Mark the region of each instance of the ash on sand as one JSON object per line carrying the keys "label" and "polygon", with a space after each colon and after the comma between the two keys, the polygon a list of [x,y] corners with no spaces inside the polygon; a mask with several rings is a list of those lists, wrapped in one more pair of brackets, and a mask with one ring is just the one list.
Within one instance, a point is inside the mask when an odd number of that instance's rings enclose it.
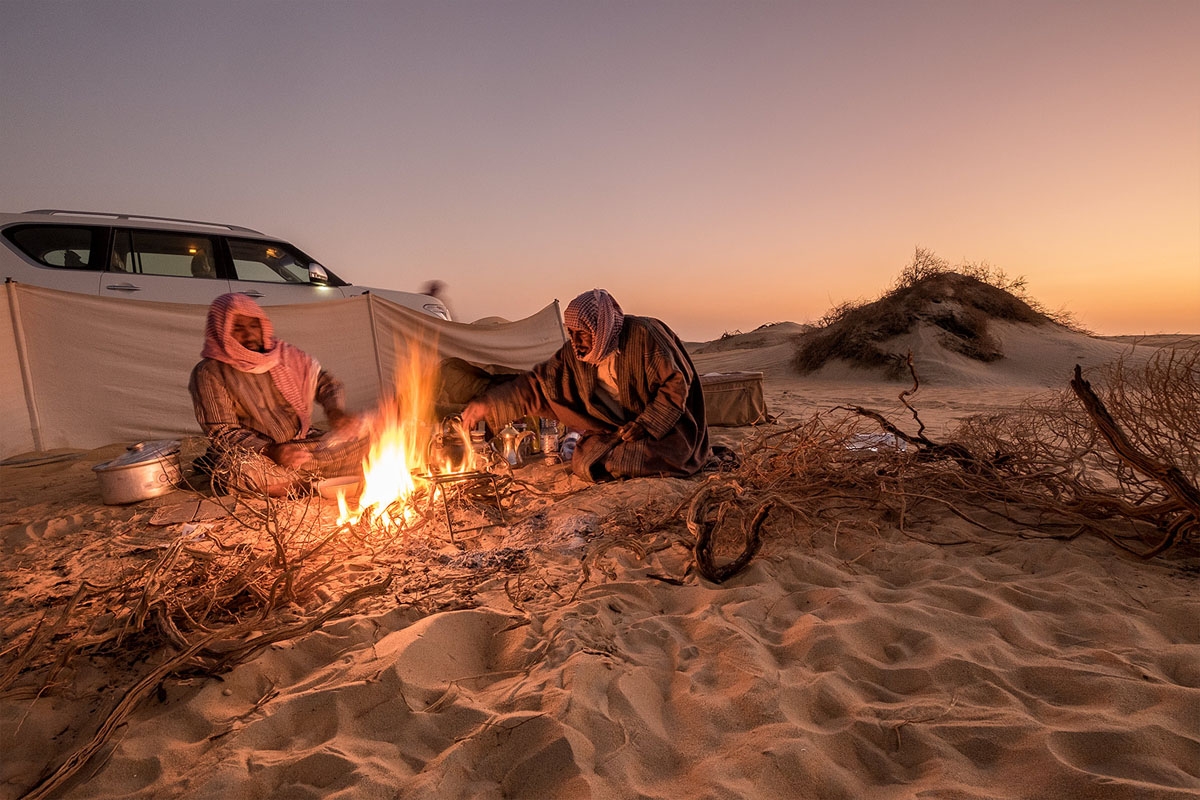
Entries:
{"label": "ash on sand", "polygon": [[536,512],[512,525],[501,541],[501,547],[510,548],[555,550],[567,554],[582,556],[588,543],[600,529],[601,518],[593,512],[568,508]]}

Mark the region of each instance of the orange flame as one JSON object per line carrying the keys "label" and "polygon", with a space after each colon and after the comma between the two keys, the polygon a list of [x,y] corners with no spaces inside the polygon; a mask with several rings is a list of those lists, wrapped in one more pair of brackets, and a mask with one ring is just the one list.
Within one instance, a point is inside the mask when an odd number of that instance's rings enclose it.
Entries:
{"label": "orange flame", "polygon": [[423,476],[481,469],[484,465],[470,445],[469,431],[458,420],[445,431],[434,420],[434,404],[437,381],[436,357],[431,347],[409,347],[408,359],[396,370],[396,392],[382,403],[371,424],[371,444],[363,465],[364,477],[356,508],[351,509],[351,499],[338,493],[339,525],[353,525],[365,519],[389,532],[402,530],[415,520],[418,495],[430,486]]}

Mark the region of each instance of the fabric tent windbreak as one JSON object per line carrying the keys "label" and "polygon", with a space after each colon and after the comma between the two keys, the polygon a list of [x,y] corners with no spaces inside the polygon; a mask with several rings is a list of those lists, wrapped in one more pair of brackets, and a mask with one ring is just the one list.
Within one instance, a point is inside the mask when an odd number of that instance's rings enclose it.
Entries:
{"label": "fabric tent windbreak", "polygon": [[[0,459],[32,450],[97,447],[112,443],[200,435],[187,389],[189,373],[199,359],[207,307],[104,298],[7,283],[4,310],[0,315],[0,376],[4,381],[0,423]],[[352,411],[370,410],[391,387],[397,359],[412,340],[432,343],[440,357],[456,356],[475,363],[528,368],[556,352],[565,341],[557,300],[525,320],[493,326],[477,326],[435,320],[370,294],[334,301],[267,308],[278,336],[309,352],[346,384],[347,406]]]}
{"label": "fabric tent windbreak", "polygon": [[[378,303],[372,307],[374,317],[382,385],[394,385],[396,368],[405,361],[412,347],[435,347],[440,358],[456,357],[479,365],[528,369],[556,353],[566,340],[561,324],[560,312],[556,301],[532,316],[519,321],[487,324],[450,323],[393,303]],[[495,346],[502,342],[503,348]]]}
{"label": "fabric tent windbreak", "polygon": [[35,448],[31,419],[35,411],[31,406],[31,398],[26,397],[23,364],[18,343],[22,331],[14,326],[16,294],[8,290],[4,301],[0,306],[0,387],[0,444],[0,459],[15,453],[27,452]]}

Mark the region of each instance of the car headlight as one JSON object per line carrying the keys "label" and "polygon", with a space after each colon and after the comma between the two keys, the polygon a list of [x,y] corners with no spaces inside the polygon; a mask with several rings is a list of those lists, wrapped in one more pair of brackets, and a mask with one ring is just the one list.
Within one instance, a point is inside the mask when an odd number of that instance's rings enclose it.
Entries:
{"label": "car headlight", "polygon": [[447,321],[450,321],[450,317],[446,308],[440,304],[428,303],[423,306],[424,309],[432,315],[439,317]]}

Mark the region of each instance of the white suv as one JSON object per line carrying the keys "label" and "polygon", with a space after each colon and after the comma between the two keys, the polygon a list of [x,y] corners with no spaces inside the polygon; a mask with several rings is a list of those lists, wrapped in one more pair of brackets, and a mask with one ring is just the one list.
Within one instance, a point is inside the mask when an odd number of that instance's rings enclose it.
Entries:
{"label": "white suv", "polygon": [[448,320],[450,316],[443,303],[429,295],[357,286],[347,283],[294,246],[245,227],[147,216],[53,210],[39,210],[18,214],[0,214],[0,279],[79,293],[146,300],[207,305],[219,295],[229,292],[245,293],[265,305],[311,302],[371,293],[410,308]]}

